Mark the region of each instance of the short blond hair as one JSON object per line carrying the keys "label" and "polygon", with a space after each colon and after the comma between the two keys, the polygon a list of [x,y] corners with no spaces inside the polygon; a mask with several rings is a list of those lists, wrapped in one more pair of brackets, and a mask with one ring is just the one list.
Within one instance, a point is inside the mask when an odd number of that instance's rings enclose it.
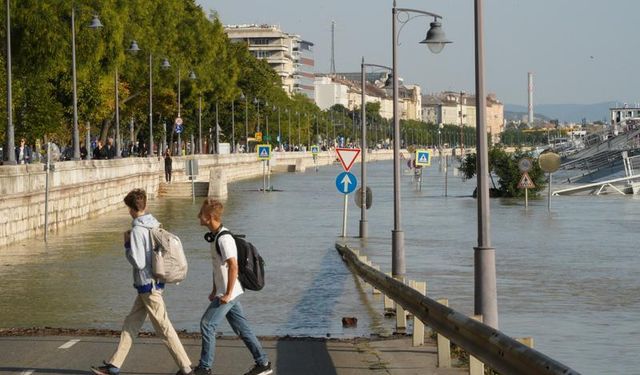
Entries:
{"label": "short blond hair", "polygon": [[208,214],[212,214],[215,220],[219,222],[221,221],[222,216],[224,209],[222,202],[217,199],[213,198],[207,198],[203,201],[202,208],[202,212]]}

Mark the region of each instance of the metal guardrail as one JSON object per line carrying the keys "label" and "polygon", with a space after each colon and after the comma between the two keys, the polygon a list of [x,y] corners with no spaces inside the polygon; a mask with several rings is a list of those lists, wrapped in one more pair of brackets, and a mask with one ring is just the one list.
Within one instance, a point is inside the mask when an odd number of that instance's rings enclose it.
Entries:
{"label": "metal guardrail", "polygon": [[403,283],[361,262],[356,255],[347,245],[336,243],[336,248],[344,260],[357,275],[395,301],[437,332],[446,337],[495,370],[502,374],[527,375],[579,375],[578,372],[555,360],[521,343],[499,331],[426,297]]}

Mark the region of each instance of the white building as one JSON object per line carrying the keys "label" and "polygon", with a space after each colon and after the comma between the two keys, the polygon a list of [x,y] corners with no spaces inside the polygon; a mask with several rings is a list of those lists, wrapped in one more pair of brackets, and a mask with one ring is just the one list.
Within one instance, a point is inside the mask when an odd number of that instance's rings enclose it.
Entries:
{"label": "white building", "polygon": [[[325,110],[337,104],[342,105],[350,110],[361,108],[361,90],[360,73],[338,73],[334,76],[317,76],[315,81],[316,103],[320,109]],[[391,89],[383,87],[387,77],[386,73],[367,74],[367,80],[365,90],[367,103],[380,103],[380,116],[390,120],[393,116],[393,103]],[[422,99],[420,86],[415,85],[402,85],[400,89],[399,110],[401,119],[421,120],[422,115]]]}
{"label": "white building", "polygon": [[257,58],[266,60],[281,78],[283,87],[288,94],[301,93],[312,99],[315,97],[314,84],[314,75],[315,64],[313,56],[313,43],[304,40],[298,35],[283,32],[277,25],[227,25],[224,29],[231,41],[243,41],[247,43],[249,49]]}

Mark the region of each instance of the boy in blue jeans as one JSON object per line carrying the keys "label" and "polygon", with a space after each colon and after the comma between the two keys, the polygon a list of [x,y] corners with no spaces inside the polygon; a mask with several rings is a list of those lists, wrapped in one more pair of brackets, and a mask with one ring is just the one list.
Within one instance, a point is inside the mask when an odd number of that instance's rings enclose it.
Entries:
{"label": "boy in blue jeans", "polygon": [[[213,284],[212,291],[209,296],[210,303],[201,320],[202,346],[199,364],[194,370],[194,375],[210,375],[214,360],[216,330],[222,322],[225,317],[236,334],[240,336],[251,353],[256,365],[244,375],[268,375],[273,373],[272,367],[257,338],[250,327],[245,317],[238,297],[243,293],[243,289],[238,279],[237,247],[233,238],[230,234],[219,235],[223,230],[227,230],[222,224],[223,206],[221,202],[212,198],[207,198],[202,205],[198,217],[202,226],[206,226],[211,232],[204,238],[211,240],[211,251],[213,266]],[[220,254],[216,249],[216,240],[219,246]]]}

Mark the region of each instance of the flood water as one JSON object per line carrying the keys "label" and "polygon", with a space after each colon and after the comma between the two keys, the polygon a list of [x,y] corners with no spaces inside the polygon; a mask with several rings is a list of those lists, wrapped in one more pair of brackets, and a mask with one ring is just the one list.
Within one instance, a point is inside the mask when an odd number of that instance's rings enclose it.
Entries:
{"label": "flood water", "polygon": [[[528,210],[520,200],[491,199],[491,241],[496,250],[500,329],[513,337],[534,336],[536,349],[585,374],[640,374],[640,259],[635,238],[640,222],[640,199],[630,195],[553,197],[549,213],[546,198],[530,201]],[[244,233],[258,248],[267,262],[267,286],[260,292],[247,292],[241,300],[258,335],[298,335],[348,337],[390,332],[391,322],[382,318],[382,301],[364,290],[345,267],[333,246],[342,226],[342,197],[335,188],[335,178],[341,169],[336,165],[302,173],[273,175],[272,182],[277,191],[265,194],[256,190],[262,186],[262,178],[231,183],[223,223],[236,233]],[[129,228],[131,220],[123,204],[117,210],[50,235],[48,245],[36,238],[0,250],[0,327],[24,327],[39,326],[119,329],[136,295],[131,286],[131,271],[122,247],[122,232]],[[406,240],[407,278],[428,282],[428,295],[433,298],[448,298],[452,308],[471,314],[473,309],[473,247],[477,245],[476,200],[470,197],[476,180],[464,181],[448,173],[448,197],[444,196],[444,177],[436,158],[432,167],[426,169],[422,190],[418,191],[410,176],[402,176],[402,225]],[[165,293],[170,316],[177,329],[196,331],[211,288],[211,264],[208,244],[203,240],[204,228],[199,226],[196,217],[199,206],[188,199],[159,199],[150,201],[149,209],[167,228],[181,237],[189,260],[189,276],[183,284],[169,286]],[[369,163],[369,182],[374,194],[373,206],[368,212],[369,226],[368,255],[387,272],[391,267],[390,237],[393,225],[392,164],[388,162]],[[349,195],[348,237],[357,235],[360,212]],[[341,317],[357,316],[357,328],[342,328]],[[224,334],[233,334],[228,325],[223,327]],[[359,176],[359,164],[352,170]]]}

